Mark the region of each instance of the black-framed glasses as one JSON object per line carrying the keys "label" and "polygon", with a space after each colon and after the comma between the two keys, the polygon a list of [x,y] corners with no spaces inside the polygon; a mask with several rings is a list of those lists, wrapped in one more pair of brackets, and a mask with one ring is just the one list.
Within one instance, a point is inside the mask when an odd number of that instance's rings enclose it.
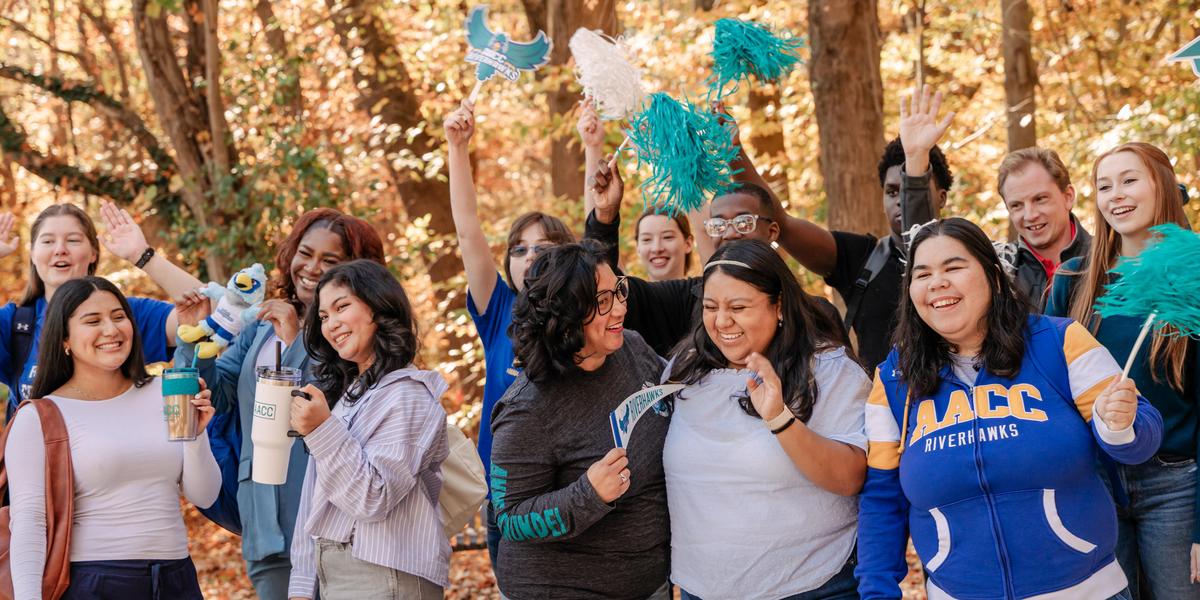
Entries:
{"label": "black-framed glasses", "polygon": [[629,293],[629,286],[627,278],[623,276],[618,278],[616,285],[613,289],[599,291],[596,296],[596,302],[597,314],[602,316],[608,314],[617,302],[626,303]]}
{"label": "black-framed glasses", "polygon": [[519,244],[509,248],[508,254],[512,257],[523,257],[528,253],[532,252],[535,257],[542,252],[554,246],[554,244],[528,245]]}
{"label": "black-framed glasses", "polygon": [[760,219],[769,222],[774,221],[770,218],[754,214],[743,214],[737,216],[732,219],[726,219],[714,217],[704,221],[704,227],[707,234],[711,237],[722,237],[731,226],[736,232],[742,235],[747,235],[751,233],[755,230]]}

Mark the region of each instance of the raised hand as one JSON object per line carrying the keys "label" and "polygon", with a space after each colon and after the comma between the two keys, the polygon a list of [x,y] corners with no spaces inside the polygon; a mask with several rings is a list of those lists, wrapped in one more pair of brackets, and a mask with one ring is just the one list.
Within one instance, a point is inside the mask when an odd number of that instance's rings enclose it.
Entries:
{"label": "raised hand", "polygon": [[1124,377],[1110,384],[1100,395],[1096,401],[1096,413],[1111,431],[1123,431],[1132,425],[1137,411],[1138,400],[1136,387],[1133,381]]}
{"label": "raised hand", "polygon": [[586,475],[593,488],[604,503],[611,503],[620,497],[630,488],[630,473],[625,448],[614,448],[588,468]]}
{"label": "raised hand", "polygon": [[448,142],[451,146],[464,147],[468,144],[475,131],[473,107],[469,100],[464,100],[460,106],[445,119],[444,126]]}
{"label": "raised hand", "polygon": [[936,120],[943,100],[942,92],[931,95],[931,88],[927,85],[920,90],[914,90],[910,99],[902,95],[900,102],[900,137],[906,156],[906,171],[911,176],[919,176],[927,171],[929,164],[929,152],[935,146],[945,133],[955,117],[956,112],[950,112],[940,121]]}
{"label": "raised hand", "polygon": [[755,373],[761,379],[761,383],[754,378],[748,379],[747,384],[752,405],[764,421],[768,421],[779,415],[782,411],[787,410],[782,398],[782,386],[781,381],[769,360],[760,353],[754,352],[748,357],[745,368]]}
{"label": "raised hand", "polygon": [[603,146],[605,139],[604,126],[592,102],[586,98],[579,102],[579,117],[576,126],[577,131],[585,148],[599,148]]}
{"label": "raised hand", "polygon": [[106,201],[101,206],[100,210],[101,218],[105,228],[105,234],[100,237],[103,246],[111,253],[130,262],[136,262],[147,249],[149,245],[141,228],[126,210],[119,208],[111,202]]}
{"label": "raised hand", "polygon": [[592,195],[596,217],[601,223],[612,223],[618,216],[623,195],[624,183],[618,166],[610,154],[601,161],[588,184],[588,193]]}
{"label": "raised hand", "polygon": [[20,241],[14,230],[16,222],[15,216],[9,212],[0,213],[0,259],[13,254],[18,250]]}
{"label": "raised hand", "polygon": [[711,111],[718,116],[719,122],[730,131],[733,146],[737,147],[741,147],[740,133],[740,129],[737,123],[729,112],[726,106],[722,100],[715,100],[710,105]]}

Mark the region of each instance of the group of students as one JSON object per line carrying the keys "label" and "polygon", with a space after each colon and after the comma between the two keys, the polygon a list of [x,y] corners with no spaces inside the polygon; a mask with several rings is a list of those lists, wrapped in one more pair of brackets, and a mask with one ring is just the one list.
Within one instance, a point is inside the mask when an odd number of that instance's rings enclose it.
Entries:
{"label": "group of students", "polygon": [[[474,108],[466,103],[446,119],[452,205],[468,279],[468,307],[484,344],[487,372],[480,450],[490,468],[489,551],[505,598],[667,598],[677,586],[682,598],[901,598],[909,538],[923,562],[929,598],[1200,598],[1200,496],[1197,492],[1197,367],[1193,341],[1161,332],[1136,356],[1128,379],[1115,361],[1129,355],[1143,318],[1098,316],[1092,309],[1119,257],[1138,255],[1160,223],[1187,225],[1184,192],[1164,151],[1146,143],[1127,143],[1104,152],[1093,165],[1095,238],[1071,214],[1077,198],[1066,167],[1055,151],[1038,147],[1013,152],[998,166],[998,186],[1019,240],[995,243],[968,220],[940,215],[954,178],[938,145],[954,116],[941,117],[941,96],[923,88],[901,102],[900,136],[888,145],[878,166],[883,205],[892,233],[882,238],[825,228],[787,213],[739,144],[734,185],[699,212],[681,217],[645,210],[633,229],[647,280],[623,274],[615,253],[624,183],[612,157],[603,155],[604,127],[590,106],[582,106],[578,128],[586,154],[585,234],[579,243],[554,216],[531,212],[513,219],[501,275],[479,223],[469,153]],[[628,395],[667,381],[687,386],[643,416],[626,447],[615,449],[607,417]],[[840,293],[845,312],[803,291],[776,248],[781,248]]]}
{"label": "group of students", "polygon": [[[89,214],[70,204],[56,204],[41,212],[31,226],[29,283],[22,300],[0,308],[0,378],[11,390],[5,460],[11,500],[11,568],[15,599],[185,599],[202,597],[179,504],[180,492],[197,507],[210,507],[222,489],[222,474],[211,449],[205,426],[217,411],[233,411],[243,432],[237,473],[243,556],[251,579],[260,598],[318,598],[335,599],[440,597],[448,581],[449,548],[438,507],[442,464],[448,453],[442,396],[447,384],[439,373],[413,367],[419,344],[412,308],[401,284],[387,270],[381,237],[366,221],[325,207],[301,214],[277,248],[275,298],[263,301],[256,320],[219,358],[194,360],[194,347],[176,338],[177,325],[199,323],[211,309],[196,279],[155,252],[129,214],[109,204],[100,208],[107,234],[101,239]],[[276,343],[282,344],[281,365],[301,369],[306,396],[292,398],[290,424],[304,439],[292,447],[286,483],[276,487],[251,480],[254,451],[251,436],[257,366],[276,366]],[[47,541],[47,461],[41,424],[32,405],[15,410],[23,399],[47,399],[57,407],[67,428],[74,482],[73,517],[69,548],[69,585],[63,593],[43,584],[51,541]],[[200,435],[194,441],[167,441],[160,388],[145,363],[172,360],[179,366],[197,365],[202,389],[192,402],[199,410]],[[102,242],[109,251],[143,269],[176,303],[125,297],[113,283],[95,274]],[[0,216],[4,254],[12,253],[12,215]]]}
{"label": "group of students", "polygon": [[[1093,314],[1117,257],[1140,253],[1159,223],[1189,224],[1167,154],[1143,142],[1120,145],[1100,155],[1093,168],[1096,234],[1091,238],[1071,213],[1076,193],[1056,152],[1034,148],[1007,156],[997,181],[1020,241],[996,244],[967,219],[938,217],[954,179],[937,144],[952,118],[939,118],[941,99],[926,89],[901,102],[900,133],[878,163],[882,202],[892,233],[882,238],[828,230],[787,213],[743,150],[734,161],[739,180],[699,213],[673,217],[646,210],[634,228],[648,280],[623,274],[617,254],[624,181],[604,149],[604,126],[585,104],[578,125],[587,158],[583,240],[552,215],[534,212],[515,217],[499,264],[480,225],[469,153],[475,118],[468,102],[446,118],[451,205],[468,284],[467,308],[483,344],[486,370],[479,451],[489,475],[488,550],[504,598],[671,598],[803,599],[900,598],[909,538],[924,564],[929,598],[1200,598],[1200,497],[1197,493],[1197,367],[1193,341],[1158,333],[1140,352],[1127,379],[1116,362],[1130,352],[1142,319]],[[448,583],[449,548],[437,508],[447,450],[442,376],[413,366],[419,343],[408,298],[384,265],[383,242],[367,221],[326,208],[303,213],[278,245],[273,297],[219,358],[198,360],[174,330],[208,316],[199,281],[155,252],[127,212],[102,206],[103,239],[86,212],[65,203],[44,210],[31,226],[29,284],[22,299],[0,309],[0,375],[14,401],[42,397],[56,404],[67,423],[76,483],[67,598],[198,598],[200,591],[178,504],[179,491],[201,508],[214,503],[223,482],[204,432],[193,442],[166,441],[159,390],[142,365],[159,360],[198,366],[204,384],[194,401],[205,424],[217,412],[235,414],[243,434],[236,490],[247,573],[260,598],[438,598]],[[27,406],[12,418],[5,453],[12,503],[12,569],[16,598],[40,599],[47,556],[44,435]],[[252,481],[255,372],[276,362],[302,370],[307,397],[294,398],[290,425],[304,438],[292,448],[286,483],[275,487]],[[127,297],[95,272],[101,246],[145,271],[175,303]],[[667,382],[685,386],[648,410],[623,448],[614,448],[609,415],[628,395]],[[803,290],[776,247],[781,247],[841,294],[846,312]],[[0,215],[0,258],[13,252],[11,215]]]}

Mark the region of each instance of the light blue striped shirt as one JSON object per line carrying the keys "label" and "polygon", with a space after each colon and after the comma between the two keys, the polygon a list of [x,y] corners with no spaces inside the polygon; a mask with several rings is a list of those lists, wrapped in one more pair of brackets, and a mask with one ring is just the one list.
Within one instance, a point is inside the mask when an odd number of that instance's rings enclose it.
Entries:
{"label": "light blue striped shirt", "polygon": [[350,407],[338,402],[331,417],[303,438],[310,452],[291,551],[292,568],[289,585],[289,597],[313,598],[316,585],[315,538],[351,543],[354,558],[418,576],[447,588],[450,547],[443,530],[438,502],[442,484],[441,465],[449,453],[445,433],[446,415],[438,400],[448,387],[439,373],[409,367],[387,374]]}

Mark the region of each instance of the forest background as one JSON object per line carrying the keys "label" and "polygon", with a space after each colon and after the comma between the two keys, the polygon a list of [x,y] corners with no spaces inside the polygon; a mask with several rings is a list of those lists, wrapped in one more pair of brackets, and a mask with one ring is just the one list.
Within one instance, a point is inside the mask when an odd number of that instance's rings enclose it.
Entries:
{"label": "forest background", "polygon": [[[48,203],[73,201],[95,214],[99,201],[111,199],[137,215],[153,244],[206,280],[224,281],[231,271],[258,260],[268,265],[281,236],[302,210],[327,204],[369,219],[384,236],[389,262],[414,300],[424,343],[420,360],[453,382],[446,409],[468,432],[477,427],[483,378],[483,353],[464,307],[465,280],[450,218],[442,120],[472,88],[474,68],[462,61],[467,49],[463,21],[472,4],[459,0],[0,0],[0,210],[16,213],[27,241],[29,221]],[[541,28],[555,41],[551,64],[513,84],[499,79],[484,85],[473,156],[484,226],[499,259],[511,217],[530,209],[560,215],[578,231],[582,226],[582,154],[574,129],[579,92],[566,42],[579,26],[625,36],[649,88],[700,101],[716,19],[749,18],[806,38],[805,64],[776,86],[744,85],[727,100],[750,153],[791,212],[838,229],[879,233],[885,228],[875,164],[885,143],[897,134],[899,96],[922,82],[941,90],[958,116],[942,143],[956,178],[945,213],[970,217],[998,238],[1007,232],[1006,213],[995,187],[995,170],[1007,150],[1038,144],[1060,152],[1079,192],[1076,213],[1089,228],[1095,219],[1090,169],[1097,153],[1122,141],[1143,140],[1164,148],[1196,198],[1200,163],[1200,88],[1190,66],[1163,59],[1200,33],[1200,0],[995,0],[724,0],[492,0],[488,24],[521,41]],[[193,549],[208,598],[251,598],[235,539],[190,513]],[[495,593],[483,552],[456,554],[449,597],[474,598]],[[29,259],[24,250],[0,263],[0,298],[15,299],[24,285]],[[104,255],[100,270],[130,293],[156,293],[131,265]],[[626,224],[643,208],[634,162],[627,162]],[[626,229],[621,253],[633,273],[641,273]],[[819,279],[800,271],[810,291],[835,296]],[[622,140],[617,124],[607,125],[610,150]]]}

